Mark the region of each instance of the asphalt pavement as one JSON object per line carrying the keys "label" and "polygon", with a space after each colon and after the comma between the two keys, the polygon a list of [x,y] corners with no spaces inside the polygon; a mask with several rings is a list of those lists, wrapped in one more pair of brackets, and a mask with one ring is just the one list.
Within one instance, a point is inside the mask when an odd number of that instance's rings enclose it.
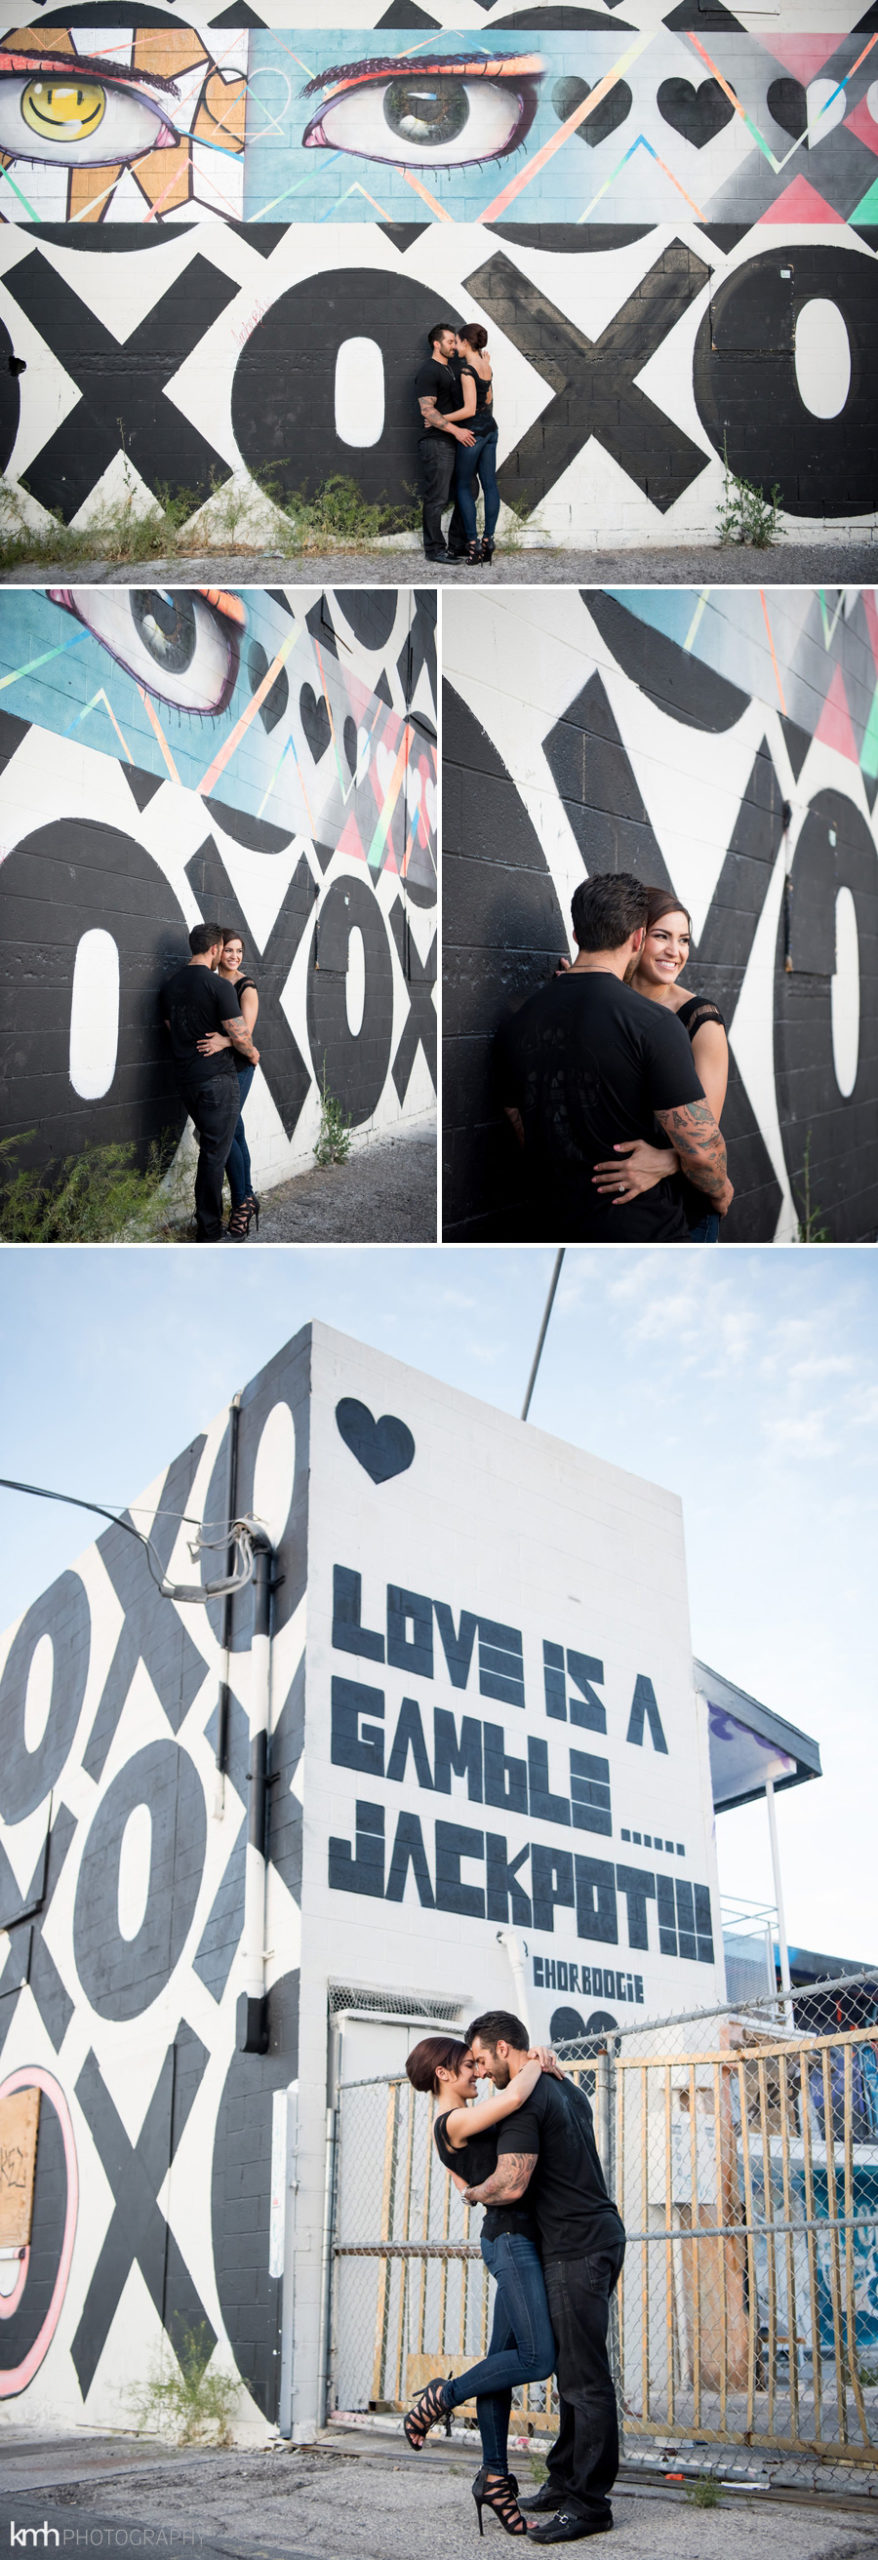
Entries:
{"label": "asphalt pavement", "polygon": [[[3,2484],[0,2493],[0,2547],[75,2553],[159,2552],[164,2560],[306,2560],[436,2560],[474,2560],[481,2553],[471,2487],[478,2456],[461,2448],[412,2456],[401,2444],[344,2438],[295,2448],[275,2443],[259,2449],[180,2454],[136,2438],[36,2440],[2,2430]],[[686,2500],[684,2491],[621,2481],[614,2494],[617,2560],[874,2560],[878,2550],[878,2514],[812,2497],[791,2505],[751,2491],[726,2492],[719,2507],[703,2509]],[[519,2488],[532,2487],[530,2457],[519,2459]],[[490,2518],[485,2529],[496,2548],[498,2528]]]}
{"label": "asphalt pavement", "polygon": [[496,553],[490,569],[472,570],[461,564],[448,567],[426,562],[420,549],[380,547],[290,555],[240,550],[196,557],[180,556],[123,564],[94,561],[25,564],[6,571],[3,582],[34,587],[70,581],[140,587],[147,584],[240,587],[271,585],[337,586],[469,585],[680,586],[753,585],[861,586],[878,580],[878,533],[875,540],[801,545],[780,542],[767,550],[748,546],[659,548],[588,551],[520,546]]}

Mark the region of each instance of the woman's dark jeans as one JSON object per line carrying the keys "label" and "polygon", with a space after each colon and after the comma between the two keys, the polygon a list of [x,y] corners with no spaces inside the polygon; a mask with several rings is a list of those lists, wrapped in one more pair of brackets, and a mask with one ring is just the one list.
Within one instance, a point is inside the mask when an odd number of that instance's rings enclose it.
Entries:
{"label": "woman's dark jeans", "polygon": [[248,1061],[242,1069],[236,1069],[238,1085],[239,1114],[227,1160],[227,1171],[233,1212],[252,1195],[252,1177],[250,1157],[241,1114],[255,1074],[255,1065]]}
{"label": "woman's dark jeans", "polygon": [[485,433],[475,434],[472,446],[458,444],[456,451],[455,490],[456,500],[469,542],[474,542],[477,534],[476,506],[472,483],[477,474],[480,479],[484,498],[485,534],[488,539],[493,537],[498,517],[500,500],[496,477],[497,428],[493,424]]}
{"label": "woman's dark jeans", "polygon": [[446,2405],[452,2409],[475,2396],[485,2467],[504,2475],[508,2468],[507,2440],[512,2389],[547,2378],[554,2368],[555,2348],[539,2251],[526,2235],[512,2232],[481,2242],[482,2257],[497,2286],[489,2353],[478,2365],[446,2385]]}
{"label": "woman's dark jeans", "polygon": [[688,1241],[701,1241],[714,1243],[719,1240],[720,1219],[717,1213],[707,1213],[699,1222],[689,1228]]}

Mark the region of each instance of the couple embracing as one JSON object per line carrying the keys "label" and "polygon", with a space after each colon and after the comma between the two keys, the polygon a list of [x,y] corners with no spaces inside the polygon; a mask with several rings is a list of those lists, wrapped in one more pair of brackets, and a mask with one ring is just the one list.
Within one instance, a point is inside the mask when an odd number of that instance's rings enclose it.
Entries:
{"label": "couple embracing", "polygon": [[[526,2027],[512,2014],[497,2009],[474,2020],[465,2044],[434,2035],[419,2042],[405,2065],[411,2084],[438,2099],[434,2138],[442,2163],[469,2204],[486,2206],[480,2250],[497,2288],[488,2356],[458,2378],[432,2380],[403,2422],[408,2443],[419,2452],[431,2427],[474,2396],[484,2461],[472,2490],[482,2530],[482,2506],[491,2508],[508,2534],[542,2543],[572,2542],[613,2526],[609,2496],[618,2468],[618,2415],[607,2349],[610,2300],[622,2269],[625,2229],[606,2188],[594,2138],[592,2110],[583,2091],[563,2075],[551,2051],[531,2048]],[[543,2380],[557,2372],[560,2426],[548,2459],[548,2478],[534,2496],[518,2502],[516,2479],[508,2470],[507,2440],[513,2388]],[[494,2096],[475,2102],[475,2083],[480,2076],[493,2082]]]}
{"label": "couple embracing", "polygon": [[[419,461],[423,507],[424,556],[435,563],[462,560],[475,567],[491,561],[500,501],[496,478],[497,425],[493,407],[492,367],[487,352],[487,331],[480,322],[467,322],[460,327],[440,321],[427,332],[430,355],[416,376],[415,390],[420,412]],[[480,481],[484,500],[485,527],[483,540],[478,539],[475,494]],[[442,515],[453,493],[454,504],[446,543],[442,527]]]}

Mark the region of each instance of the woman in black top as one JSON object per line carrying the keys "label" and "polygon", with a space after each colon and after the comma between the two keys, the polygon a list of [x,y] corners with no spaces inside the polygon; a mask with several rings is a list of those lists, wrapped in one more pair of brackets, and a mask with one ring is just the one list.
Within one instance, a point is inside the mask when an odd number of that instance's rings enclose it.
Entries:
{"label": "woman in black top", "polygon": [[[721,1013],[710,1000],[693,994],[677,983],[690,955],[691,918],[669,890],[649,889],[646,936],[628,981],[639,994],[673,1010],[690,1038],[694,1064],[713,1116],[719,1126],[727,1089],[729,1066],[728,1041]],[[614,1150],[614,1160],[595,1165],[595,1188],[620,1200],[647,1190],[676,1169],[678,1161],[672,1148],[638,1140],[620,1143]],[[718,1241],[720,1222],[701,1190],[683,1176],[684,1206],[690,1241]],[[624,1169],[617,1161],[624,1156]]]}
{"label": "woman in black top", "polygon": [[[481,323],[469,322],[457,334],[462,406],[448,415],[471,430],[473,442],[468,445],[458,444],[455,459],[455,497],[468,539],[467,561],[472,565],[490,562],[494,551],[494,535],[501,502],[496,479],[497,424],[493,408],[492,365],[486,353],[488,332]],[[478,541],[474,487],[476,476],[481,481],[484,503],[485,528],[483,541]]]}
{"label": "woman in black top", "polygon": [[[482,2503],[490,2505],[507,2531],[521,2537],[528,2531],[517,2504],[517,2483],[508,2470],[507,2440],[512,2388],[546,2378],[554,2368],[555,2348],[535,2230],[526,2200],[488,2206],[481,2234],[481,2254],[498,2287],[488,2355],[461,2377],[432,2380],[403,2423],[408,2443],[419,2452],[432,2425],[475,2396],[484,2461],[473,2490],[482,2531]],[[436,2035],[422,2040],[408,2058],[405,2069],[414,2088],[432,2093],[439,2102],[433,2133],[440,2158],[459,2189],[483,2182],[496,2168],[499,2131],[533,2091],[543,2069],[558,2071],[552,2053],[539,2048],[508,2087],[473,2105],[478,2070],[466,2045]]]}
{"label": "woman in black top", "polygon": [[[239,1114],[226,1166],[231,1198],[231,1212],[226,1233],[230,1240],[241,1241],[247,1239],[251,1222],[254,1218],[258,1232],[259,1201],[253,1190],[250,1157],[243,1122],[243,1105],[252,1084],[255,1066],[235,1050],[234,1055],[238,1078]],[[217,974],[234,987],[240,1000],[240,1011],[251,1039],[259,1008],[259,995],[254,981],[244,973],[244,940],[236,928],[223,928],[223,945]],[[200,1051],[208,1053],[230,1044],[216,1033],[199,1042]]]}

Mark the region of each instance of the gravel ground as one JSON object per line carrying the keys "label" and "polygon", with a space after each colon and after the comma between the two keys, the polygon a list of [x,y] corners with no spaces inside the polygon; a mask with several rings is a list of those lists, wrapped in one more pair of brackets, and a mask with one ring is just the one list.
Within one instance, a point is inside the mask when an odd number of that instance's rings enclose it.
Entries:
{"label": "gravel ground", "polygon": [[[426,564],[420,549],[341,551],[292,557],[251,552],[156,560],[120,566],[99,561],[75,563],[76,583],[249,586],[298,584],[312,586],[437,584],[592,585],[859,585],[872,583],[878,575],[878,536],[875,541],[773,546],[770,552],[747,546],[606,551],[520,549],[496,554],[490,573]],[[32,586],[69,581],[70,563],[38,563],[8,570],[4,582]]]}
{"label": "gravel ground", "polygon": [[[248,2560],[419,2560],[475,2560],[480,2548],[470,2489],[477,2458],[454,2454],[436,2461],[367,2445],[338,2448],[322,2442],[314,2447],[160,2457],[153,2448],[116,2445],[102,2462],[70,2447],[61,2465],[43,2445],[46,2496],[40,2496],[40,2452],[5,2446],[0,2532],[9,2548],[8,2524],[48,2526],[60,2535],[56,2548],[157,2548],[165,2555],[239,2555]],[[621,2486],[614,2495],[619,2560],[873,2560],[878,2551],[878,2520],[821,2501],[781,2506],[755,2494],[728,2494],[718,2509],[700,2510],[676,2492]],[[485,2529],[498,2552],[497,2528],[490,2519]]]}
{"label": "gravel ground", "polygon": [[435,1124],[412,1135],[385,1139],[354,1153],[346,1164],[313,1169],[263,1195],[258,1231],[251,1227],[250,1243],[320,1242],[341,1243],[437,1241],[437,1159]]}

